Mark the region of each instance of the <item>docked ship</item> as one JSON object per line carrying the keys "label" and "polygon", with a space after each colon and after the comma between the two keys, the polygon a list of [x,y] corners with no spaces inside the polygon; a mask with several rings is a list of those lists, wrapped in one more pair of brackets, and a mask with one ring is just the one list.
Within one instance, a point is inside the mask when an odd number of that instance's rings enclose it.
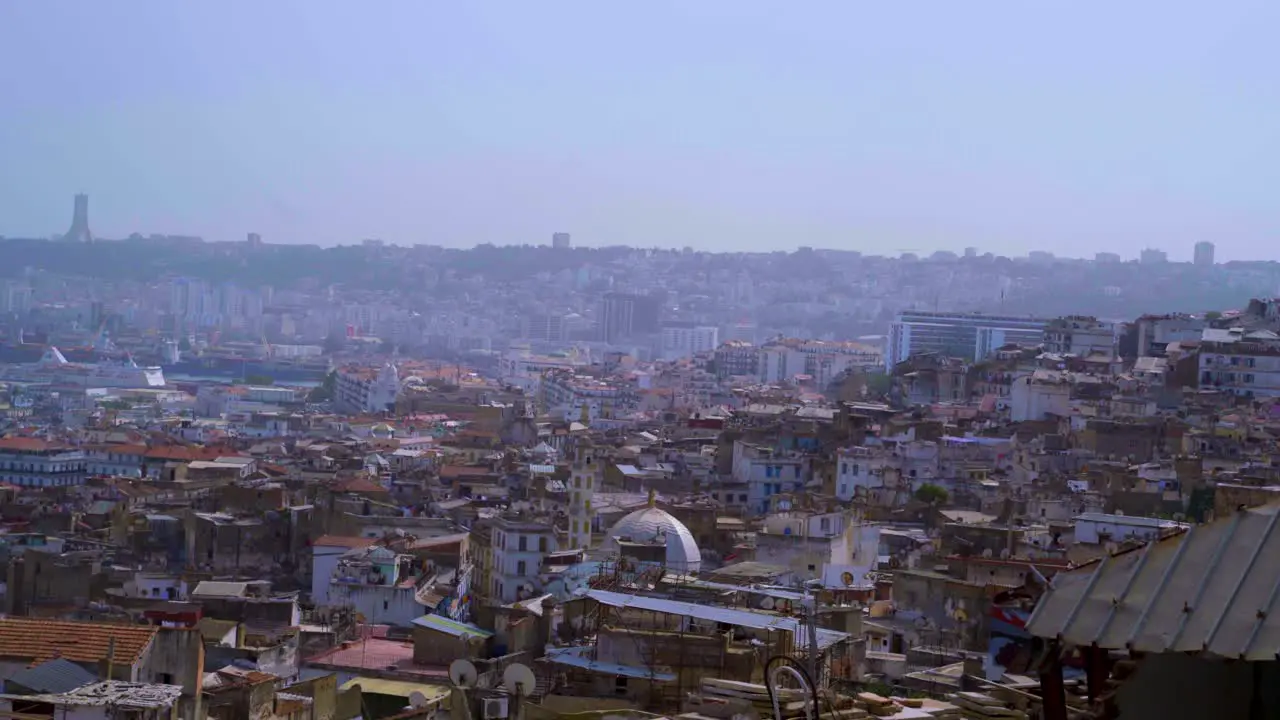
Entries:
{"label": "docked ship", "polygon": [[[41,343],[16,342],[16,343],[0,344],[0,364],[30,364],[39,362],[46,354],[51,346]],[[89,346],[65,347],[59,352],[69,361],[75,363],[94,363],[107,356],[97,348]]]}
{"label": "docked ship", "polygon": [[111,361],[92,363],[72,363],[56,347],[50,346],[38,361],[31,364],[7,365],[0,368],[0,372],[6,380],[95,388],[115,388],[132,389],[163,388],[166,382],[162,368],[158,366],[139,366],[129,356],[118,362]]}
{"label": "docked ship", "polygon": [[241,380],[256,376],[269,378],[274,382],[284,384],[291,382],[321,382],[332,368],[328,358],[299,358],[295,359],[273,358],[251,358],[232,355],[209,354],[194,357],[177,359],[165,358],[161,363],[162,370],[172,376],[222,378]]}

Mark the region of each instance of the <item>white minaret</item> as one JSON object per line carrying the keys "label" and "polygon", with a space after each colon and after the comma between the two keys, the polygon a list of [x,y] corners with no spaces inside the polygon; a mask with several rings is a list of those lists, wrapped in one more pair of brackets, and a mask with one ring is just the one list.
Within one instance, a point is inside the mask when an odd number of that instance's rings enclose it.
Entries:
{"label": "white minaret", "polygon": [[571,471],[569,549],[581,549],[590,548],[592,541],[591,525],[593,516],[592,499],[595,491],[603,477],[603,467],[591,442],[584,437],[577,444]]}
{"label": "white minaret", "polygon": [[400,384],[397,367],[389,360],[379,371],[376,380],[369,391],[369,398],[367,403],[366,412],[384,412],[393,408],[400,391]]}

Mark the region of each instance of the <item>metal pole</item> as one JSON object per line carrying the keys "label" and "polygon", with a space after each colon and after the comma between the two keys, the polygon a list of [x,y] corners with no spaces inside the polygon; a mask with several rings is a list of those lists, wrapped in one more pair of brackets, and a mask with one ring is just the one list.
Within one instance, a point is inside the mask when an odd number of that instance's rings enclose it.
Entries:
{"label": "metal pole", "polygon": [[816,628],[816,599],[807,588],[804,600],[808,638],[807,668],[812,682],[816,686],[820,683],[818,669],[818,648]]}

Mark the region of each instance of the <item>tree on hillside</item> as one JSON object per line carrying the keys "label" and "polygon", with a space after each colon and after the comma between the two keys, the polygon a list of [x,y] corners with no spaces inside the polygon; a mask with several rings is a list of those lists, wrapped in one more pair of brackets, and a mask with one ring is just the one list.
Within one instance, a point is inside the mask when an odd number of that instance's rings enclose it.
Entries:
{"label": "tree on hillside", "polygon": [[938,485],[930,483],[925,483],[918,488],[914,495],[917,500],[933,505],[945,505],[949,498],[948,492],[942,487]]}

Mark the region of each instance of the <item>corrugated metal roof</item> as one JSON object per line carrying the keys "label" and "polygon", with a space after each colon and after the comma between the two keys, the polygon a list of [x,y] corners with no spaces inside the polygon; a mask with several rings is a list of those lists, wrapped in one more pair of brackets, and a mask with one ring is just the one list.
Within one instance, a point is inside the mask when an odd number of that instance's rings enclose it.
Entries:
{"label": "corrugated metal roof", "polygon": [[1205,652],[1219,657],[1274,661],[1280,645],[1280,505],[1270,505],[1244,511],[1132,551],[1106,557],[1097,565],[1057,574],[1026,626],[1032,635],[1047,638],[1059,637],[1070,643],[1113,649],[1128,648],[1144,652]]}
{"label": "corrugated metal roof", "polygon": [[78,665],[62,658],[56,658],[35,666],[19,670],[6,680],[6,684],[14,684],[39,693],[64,693],[97,681],[97,676]]}
{"label": "corrugated metal roof", "polygon": [[670,682],[676,679],[675,674],[669,671],[659,671],[654,668],[630,666],[601,662],[590,658],[585,655],[586,648],[563,648],[549,653],[546,658],[549,662],[562,664],[608,675]]}
{"label": "corrugated metal roof", "polygon": [[492,637],[493,633],[473,625],[460,622],[438,615],[425,615],[413,620],[412,623],[417,626],[442,632],[455,637],[461,637],[466,636],[484,639]]}
{"label": "corrugated metal roof", "polygon": [[1077,522],[1081,521],[1154,528],[1175,528],[1183,526],[1183,524],[1170,520],[1146,517],[1098,513],[1089,512],[1078,515],[1073,519]]}
{"label": "corrugated metal roof", "polygon": [[217,598],[240,598],[246,596],[248,583],[244,582],[210,581],[201,581],[190,594],[194,598],[202,597]]}
{"label": "corrugated metal roof", "polygon": [[[797,645],[804,645],[804,625],[795,618],[664,599],[639,596],[600,590],[591,590],[587,594],[591,599],[608,606],[687,616],[699,619],[750,628],[792,632],[796,637]],[[821,650],[849,637],[847,633],[818,628],[817,641]]]}

